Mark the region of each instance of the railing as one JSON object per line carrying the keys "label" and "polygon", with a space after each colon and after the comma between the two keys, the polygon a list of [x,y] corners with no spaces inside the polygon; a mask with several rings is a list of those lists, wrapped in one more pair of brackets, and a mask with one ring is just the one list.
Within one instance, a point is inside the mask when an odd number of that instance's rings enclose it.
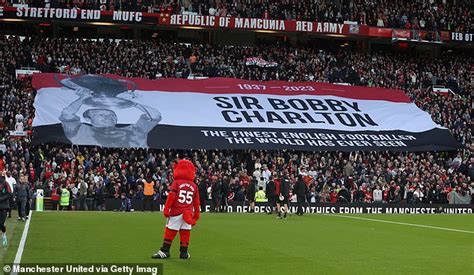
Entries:
{"label": "railing", "polygon": [[411,29],[413,30],[403,29],[392,29],[392,42],[404,41],[411,42],[426,43],[439,44],[443,43],[441,37],[440,32],[436,31],[429,31],[419,30]]}

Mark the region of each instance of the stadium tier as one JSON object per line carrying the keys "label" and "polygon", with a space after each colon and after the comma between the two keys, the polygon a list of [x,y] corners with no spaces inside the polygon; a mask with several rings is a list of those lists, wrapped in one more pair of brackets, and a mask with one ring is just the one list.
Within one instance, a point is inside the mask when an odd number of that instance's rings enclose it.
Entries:
{"label": "stadium tier", "polygon": [[[437,273],[444,267],[442,261],[432,261],[444,248],[453,254],[453,270],[445,270],[447,274],[472,274],[474,267],[461,262],[472,253],[474,186],[474,162],[471,125],[473,77],[472,7],[465,1],[361,1],[357,0],[283,1],[20,1],[0,1],[0,222],[4,249],[0,253],[3,270],[13,264],[142,263],[152,268],[163,263],[162,270],[146,274],[320,274],[345,274],[352,268],[355,274]],[[170,258],[189,259],[189,266],[161,259]],[[421,262],[408,270],[399,263],[414,260]],[[346,254],[345,265],[328,263]],[[75,270],[84,275],[92,272],[83,266]],[[74,274],[70,269],[52,274]],[[98,273],[117,274],[111,270]],[[29,270],[38,275],[40,269]]]}
{"label": "stadium tier", "polygon": [[[163,1],[159,0],[129,1],[122,0],[112,1],[107,0],[79,1],[50,0],[46,1],[26,1],[21,3],[33,8],[71,8],[110,11],[130,11],[163,14],[179,14],[230,17],[312,21],[322,22],[341,23],[349,21],[371,26],[406,29],[429,30],[435,31],[440,30],[447,30],[468,33],[472,32],[472,11],[468,1],[456,1],[452,0],[444,1],[423,0],[419,1],[381,1],[341,0],[337,1],[325,0],[313,1],[309,0],[299,1],[257,1],[253,0],[247,1]],[[3,0],[5,6],[13,6],[18,5],[17,1]]]}
{"label": "stadium tier", "polygon": [[[139,182],[149,176],[156,181],[156,199],[165,199],[175,156],[193,158],[199,165],[199,180],[204,186],[203,198],[228,197],[234,200],[244,200],[246,188],[253,177],[264,189],[271,176],[276,180],[282,170],[289,170],[292,187],[302,174],[308,186],[307,195],[310,202],[329,201],[374,201],[373,193],[378,185],[384,194],[380,201],[435,202],[448,202],[448,194],[457,187],[462,195],[469,190],[473,171],[470,156],[462,152],[388,152],[380,153],[355,151],[351,153],[325,152],[298,152],[298,146],[287,146],[294,150],[275,151],[252,151],[212,150],[212,147],[226,149],[214,143],[205,145],[206,151],[173,151],[165,148],[192,148],[197,145],[187,142],[174,146],[172,140],[160,146],[161,150],[119,149],[61,145],[55,143],[39,144],[15,135],[11,130],[23,131],[29,136],[33,129],[34,108],[33,103],[37,92],[33,87],[30,76],[17,77],[15,70],[22,67],[34,68],[42,72],[56,72],[64,74],[115,74],[126,77],[139,77],[155,79],[186,78],[191,74],[206,77],[230,77],[260,81],[275,80],[322,82],[343,82],[356,85],[402,89],[417,106],[430,114],[434,122],[448,129],[455,139],[464,146],[471,147],[470,108],[467,98],[471,83],[466,65],[472,62],[472,57],[449,53],[431,60],[426,56],[384,52],[364,53],[352,49],[320,50],[314,45],[281,45],[240,47],[160,40],[148,41],[125,41],[115,42],[80,39],[3,36],[2,104],[4,137],[2,169],[10,172],[15,179],[24,174],[33,188],[44,187],[47,197],[64,183],[71,188],[73,197],[77,197],[77,183],[80,178],[88,183],[88,197],[94,200],[97,193],[104,197],[119,197],[121,193],[140,198],[144,197]],[[40,131],[38,140],[52,142],[65,140],[57,137],[50,128]],[[58,102],[48,106],[52,99],[37,97],[36,108],[41,104],[48,110],[67,103]],[[271,66],[256,65],[245,61],[254,56],[275,64]],[[433,92],[433,84],[450,87],[451,93]],[[230,120],[248,117],[247,122],[254,122],[260,118],[231,114]],[[51,75],[50,85],[61,87],[60,81]],[[40,121],[52,114],[36,110]],[[346,197],[337,196],[342,187],[348,190]],[[201,105],[197,97],[188,108]],[[312,117],[304,117],[308,123],[318,118],[314,113]],[[165,85],[158,81],[150,86],[159,87]],[[205,113],[197,111],[195,116],[203,115],[206,121]],[[163,99],[169,105],[174,98]],[[53,122],[44,121],[37,123],[47,125]],[[340,145],[336,150],[348,151]],[[318,150],[334,150],[318,146]],[[217,86],[214,82],[202,86]],[[393,120],[407,120],[393,116]],[[327,116],[330,121],[338,119]],[[187,121],[176,122],[183,125]],[[222,192],[222,184],[227,185]],[[204,80],[185,80],[189,82]]]}

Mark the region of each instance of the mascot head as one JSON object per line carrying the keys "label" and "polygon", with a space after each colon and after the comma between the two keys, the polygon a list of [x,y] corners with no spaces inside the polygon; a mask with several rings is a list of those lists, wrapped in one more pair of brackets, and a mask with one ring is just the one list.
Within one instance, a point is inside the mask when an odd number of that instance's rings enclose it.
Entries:
{"label": "mascot head", "polygon": [[179,162],[174,165],[174,172],[173,174],[174,180],[183,180],[194,181],[195,177],[196,169],[192,162],[188,160],[179,160]]}

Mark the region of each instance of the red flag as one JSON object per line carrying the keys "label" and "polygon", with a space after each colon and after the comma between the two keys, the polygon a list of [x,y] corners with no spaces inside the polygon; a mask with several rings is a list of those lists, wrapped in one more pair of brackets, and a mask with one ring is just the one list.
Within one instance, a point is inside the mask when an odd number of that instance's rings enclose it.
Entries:
{"label": "red flag", "polygon": [[169,25],[170,23],[170,14],[166,13],[160,13],[159,22],[160,25]]}

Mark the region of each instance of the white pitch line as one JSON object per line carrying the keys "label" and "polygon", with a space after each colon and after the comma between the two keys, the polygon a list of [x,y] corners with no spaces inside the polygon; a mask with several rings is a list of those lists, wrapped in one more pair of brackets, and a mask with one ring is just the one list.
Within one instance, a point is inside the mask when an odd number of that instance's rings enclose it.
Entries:
{"label": "white pitch line", "polygon": [[[27,220],[22,234],[17,252],[15,257],[14,264],[20,264],[26,241],[26,240],[28,233],[30,223],[32,216],[32,211],[31,209]],[[12,272],[11,274],[17,274],[13,272]]]}
{"label": "white pitch line", "polygon": [[392,221],[367,218],[359,217],[355,216],[351,216],[335,214],[326,214],[329,216],[345,218],[360,220],[372,221],[377,222],[393,224],[409,226],[416,227],[434,229],[448,231],[463,233],[474,234],[474,231],[462,230],[458,229],[448,228],[433,226],[417,224],[408,223]]}

